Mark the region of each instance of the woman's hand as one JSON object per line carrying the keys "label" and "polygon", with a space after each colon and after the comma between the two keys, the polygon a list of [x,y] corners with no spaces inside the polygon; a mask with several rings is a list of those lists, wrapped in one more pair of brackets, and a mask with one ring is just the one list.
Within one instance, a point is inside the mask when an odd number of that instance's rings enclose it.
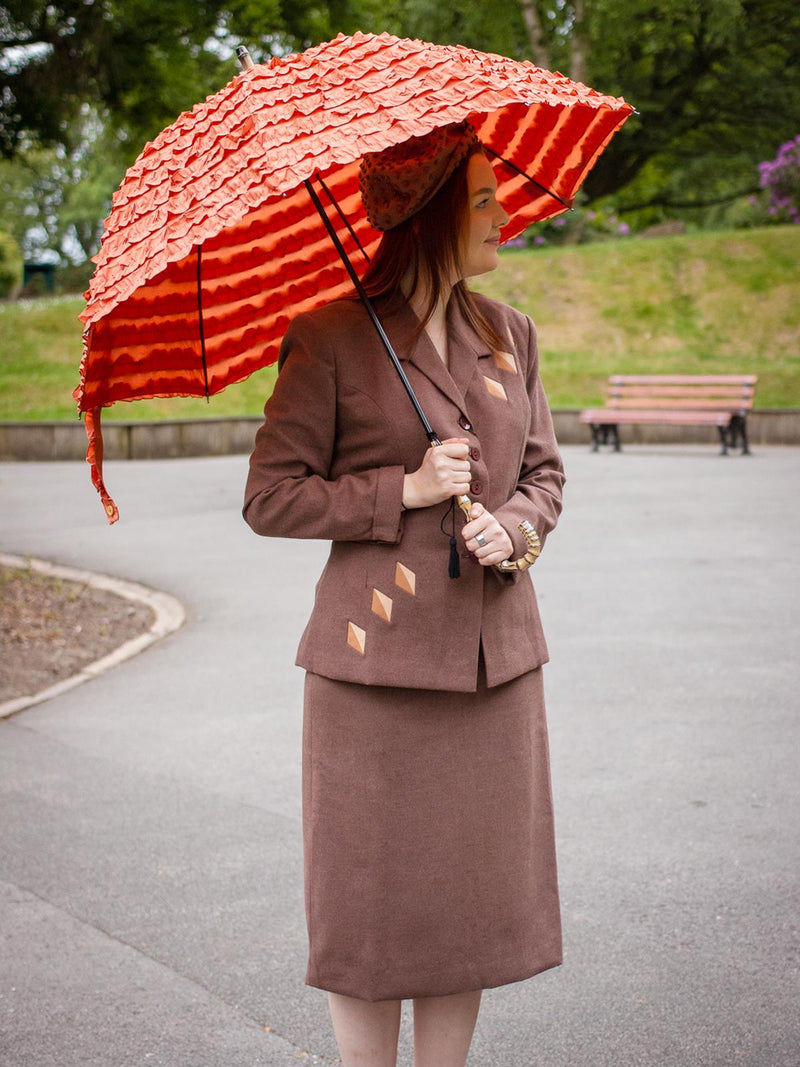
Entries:
{"label": "woman's hand", "polygon": [[473,503],[470,509],[471,518],[463,527],[461,532],[467,547],[476,557],[482,566],[492,566],[510,558],[514,551],[514,546],[508,534],[495,517],[479,503]]}
{"label": "woman's hand", "polygon": [[442,444],[428,449],[421,465],[415,473],[405,475],[402,501],[405,508],[410,509],[426,507],[444,501],[453,496],[468,493],[470,481],[470,466],[468,461],[469,443],[468,439],[455,438],[445,440]]}

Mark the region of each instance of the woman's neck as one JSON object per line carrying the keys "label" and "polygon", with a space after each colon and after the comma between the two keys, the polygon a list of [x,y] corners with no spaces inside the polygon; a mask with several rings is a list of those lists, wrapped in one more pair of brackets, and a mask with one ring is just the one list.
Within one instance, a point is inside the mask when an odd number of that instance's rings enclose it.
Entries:
{"label": "woman's neck", "polygon": [[[449,358],[447,338],[447,306],[453,289],[448,287],[446,291],[440,293],[432,312],[424,323],[424,329],[446,367],[449,367]],[[430,299],[430,291],[427,285],[418,283],[415,289],[410,292],[403,286],[405,294],[412,309],[420,321],[424,319],[428,311]]]}

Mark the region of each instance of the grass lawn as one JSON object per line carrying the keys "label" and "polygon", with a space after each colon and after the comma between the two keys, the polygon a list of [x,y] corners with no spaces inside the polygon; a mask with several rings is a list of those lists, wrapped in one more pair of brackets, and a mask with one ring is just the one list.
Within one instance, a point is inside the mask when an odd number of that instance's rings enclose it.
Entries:
{"label": "grass lawn", "polygon": [[652,239],[631,239],[543,251],[506,252],[501,269],[476,281],[475,288],[524,310],[536,322],[539,335],[541,375],[553,407],[581,407],[602,400],[606,378],[613,373],[753,373],[759,376],[756,407],[800,407],[800,227],[775,228]]}
{"label": "grass lawn", "polygon": [[[580,407],[601,401],[606,377],[613,373],[757,373],[756,407],[800,407],[800,227],[783,227],[649,239],[632,238],[582,246],[503,252],[499,271],[475,281],[475,288],[521,309],[535,320],[539,333],[542,377],[553,407]],[[79,298],[47,298],[36,301],[0,304],[0,420],[76,418],[71,393],[77,383],[81,349],[81,324],[76,319],[83,305]],[[103,417],[129,419],[216,417],[260,414],[274,378],[274,368],[268,368],[206,402],[187,398],[115,404]]]}

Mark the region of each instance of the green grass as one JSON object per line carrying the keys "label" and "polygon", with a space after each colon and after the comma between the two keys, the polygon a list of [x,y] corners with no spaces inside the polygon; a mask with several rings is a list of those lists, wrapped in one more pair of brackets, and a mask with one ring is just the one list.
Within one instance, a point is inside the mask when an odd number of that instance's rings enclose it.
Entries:
{"label": "green grass", "polygon": [[581,406],[602,400],[606,378],[613,373],[751,373],[759,375],[755,404],[759,407],[800,407],[800,227],[776,227],[767,229],[652,239],[631,239],[543,251],[506,253],[500,270],[477,281],[475,287],[528,313],[538,325],[542,375],[553,407]]}
{"label": "green grass", "polygon": [[[539,333],[542,376],[553,407],[581,407],[601,400],[606,377],[614,373],[757,373],[756,407],[800,407],[800,227],[786,227],[652,239],[628,239],[581,246],[502,253],[500,270],[475,281],[475,288],[522,309],[536,321]],[[0,304],[0,419],[75,419],[71,391],[77,383],[81,349],[80,298],[49,298],[37,301]],[[124,419],[186,418],[260,414],[274,378],[274,368],[268,368],[206,402],[187,398],[115,404],[104,417]]]}
{"label": "green grass", "polygon": [[[78,383],[82,344],[82,325],[77,318],[84,306],[83,299],[72,297],[50,297],[14,303],[0,302],[0,420],[70,420],[78,418],[72,392]],[[260,413],[276,376],[276,368],[270,367],[256,373],[243,383],[230,387],[207,402],[203,399],[175,398],[115,404],[104,412],[103,419],[136,420],[218,417]]]}

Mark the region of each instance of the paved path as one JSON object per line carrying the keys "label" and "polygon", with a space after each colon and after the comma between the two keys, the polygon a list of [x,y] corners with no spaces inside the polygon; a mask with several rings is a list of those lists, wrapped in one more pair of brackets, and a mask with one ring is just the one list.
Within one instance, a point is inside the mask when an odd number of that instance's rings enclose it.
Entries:
{"label": "paved path", "polygon": [[[305,943],[301,882],[299,748],[302,673],[290,666],[325,551],[320,543],[261,542],[238,517],[246,458],[108,464],[107,474],[124,518],[108,529],[84,464],[0,464],[0,549],[119,576],[174,594],[188,610],[184,628],[96,680],[0,723],[0,1061],[6,1067],[255,1067],[330,1062],[335,1055],[322,994],[303,986]],[[713,449],[635,449],[613,456],[567,448],[568,509],[535,572],[553,660],[547,673],[566,947],[566,965],[535,979],[486,994],[470,1067],[730,1067],[796,1067],[800,1060],[797,622],[800,450],[762,448],[751,458],[719,458]],[[410,1064],[406,1016],[401,1063]]]}

